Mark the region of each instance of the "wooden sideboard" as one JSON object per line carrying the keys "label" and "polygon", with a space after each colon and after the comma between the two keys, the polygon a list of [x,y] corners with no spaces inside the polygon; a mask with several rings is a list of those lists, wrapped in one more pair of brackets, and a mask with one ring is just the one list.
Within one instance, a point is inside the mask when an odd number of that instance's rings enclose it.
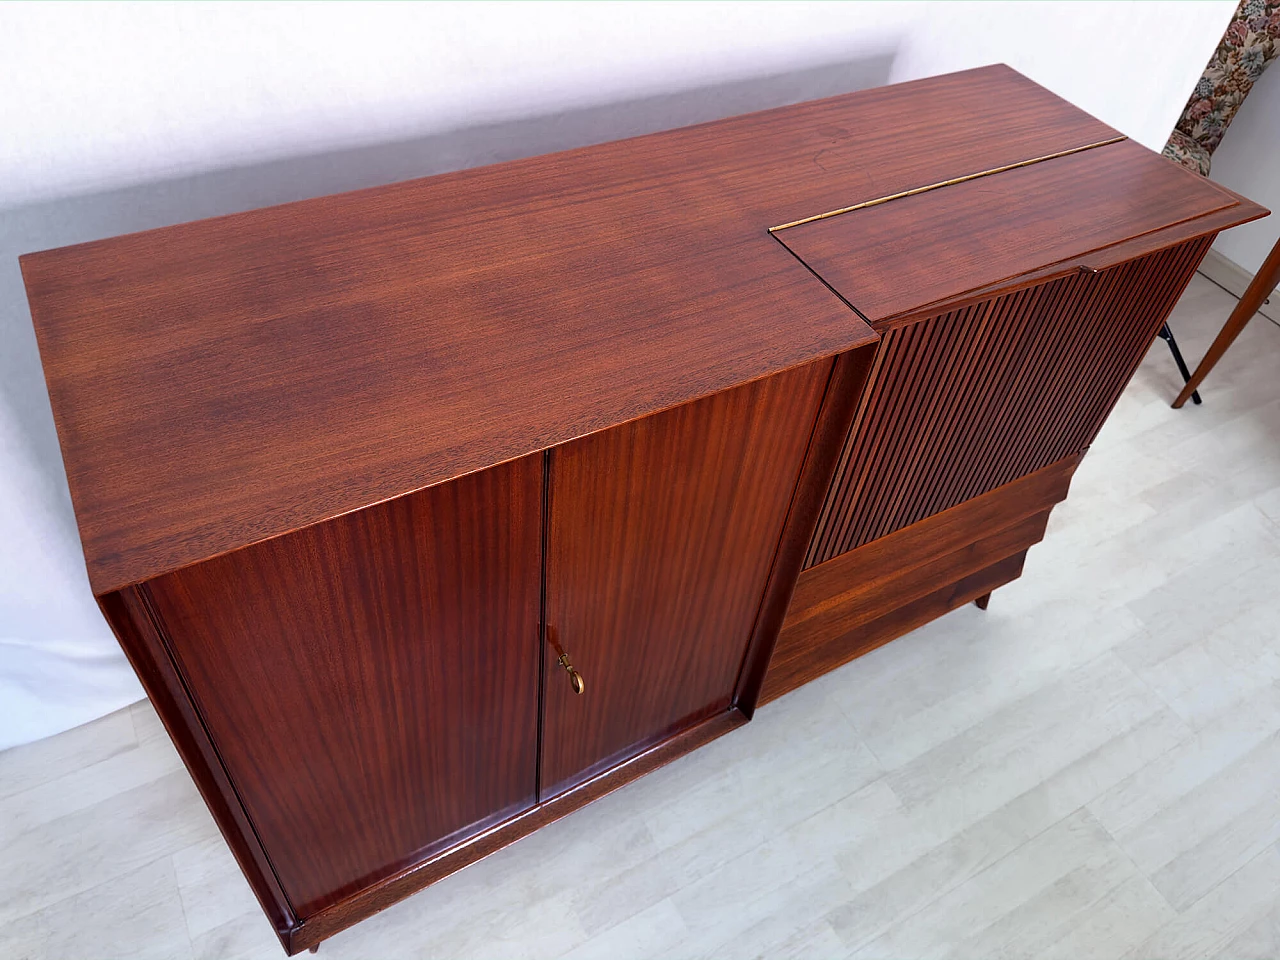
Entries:
{"label": "wooden sideboard", "polygon": [[623,141],[28,255],[21,261],[93,590],[287,952],[294,953],[739,724],[766,700],[1016,577],[1079,461],[1218,231],[1267,211],[1160,158],[1005,67],[990,67]]}

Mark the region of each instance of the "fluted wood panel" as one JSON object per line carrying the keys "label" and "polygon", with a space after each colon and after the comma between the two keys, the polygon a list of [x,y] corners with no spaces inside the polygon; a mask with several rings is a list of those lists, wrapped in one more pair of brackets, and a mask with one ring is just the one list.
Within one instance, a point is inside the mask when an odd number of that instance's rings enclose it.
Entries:
{"label": "fluted wood panel", "polygon": [[1083,450],[1092,441],[1213,240],[1205,236],[1096,273],[1081,271],[885,331],[865,406],[847,439],[804,565],[809,568]]}

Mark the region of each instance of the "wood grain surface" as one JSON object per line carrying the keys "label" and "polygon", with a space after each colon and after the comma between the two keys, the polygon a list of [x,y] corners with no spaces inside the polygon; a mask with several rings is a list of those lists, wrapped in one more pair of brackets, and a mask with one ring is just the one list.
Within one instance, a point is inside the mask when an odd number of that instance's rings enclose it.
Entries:
{"label": "wood grain surface", "polygon": [[533,456],[191,567],[148,584],[145,589],[197,707],[297,916],[303,918],[402,867],[535,803],[542,482],[542,456]]}
{"label": "wood grain surface", "polygon": [[863,413],[846,443],[805,561],[809,568],[1058,461],[1082,452],[1092,441],[1212,242],[1211,235],[1098,272],[1082,271],[885,331]]}
{"label": "wood grain surface", "polygon": [[773,234],[874,324],[980,288],[1012,280],[1031,271],[1230,208],[1237,208],[1242,221],[1264,212],[1132,141],[1123,141],[790,228]]}
{"label": "wood grain surface", "polygon": [[316,946],[319,942],[454,872],[612,792],[747,722],[747,717],[735,708],[714,714],[655,744],[593,777],[448,849],[442,850],[319,911],[281,939],[290,955]]}
{"label": "wood grain surface", "polygon": [[[1081,455],[1073,455],[807,570],[800,576],[765,679],[760,701],[767,702],[1018,576],[1024,551],[1042,538],[1051,507],[1065,498]],[[1016,553],[1017,563],[1005,562]]]}
{"label": "wood grain surface", "polygon": [[749,720],[753,715],[772,651],[793,593],[837,461],[864,392],[864,387],[876,354],[876,347],[869,346],[838,356],[833,365],[794,495],[788,509],[781,536],[733,696],[734,704]]}
{"label": "wood grain surface", "polygon": [[99,593],[870,341],[870,331],[766,233],[767,227],[800,216],[1116,136],[1116,132],[1005,67],[990,67],[573,151],[250,212],[26,256],[22,265],[92,584]]}
{"label": "wood grain surface", "polygon": [[[817,630],[818,624],[809,625],[804,632],[789,636],[777,672],[767,674],[760,702],[764,704],[910,632],[1021,577],[1027,551],[1025,547],[1008,556],[977,568],[953,581],[932,581],[923,594],[903,601],[877,618],[857,623],[847,622],[829,632]],[[967,552],[972,556],[986,546],[988,538],[982,538]]]}
{"label": "wood grain surface", "polygon": [[546,625],[585,679],[585,694],[576,694],[550,648],[546,653],[541,788],[543,800],[696,721],[728,709],[832,366],[821,361],[557,448],[551,458],[546,603]]}
{"label": "wood grain surface", "polygon": [[[623,141],[30,255],[21,260],[91,581],[287,949],[299,949],[749,717],[758,694],[769,698],[1015,577],[1074,468],[1217,229],[1261,215],[1261,208],[1174,167],[1073,107],[1005,67],[990,67]],[[780,223],[1063,151],[1075,153],[769,234]],[[553,636],[587,680],[577,696],[545,641]],[[870,389],[843,444],[870,353],[883,334]],[[801,578],[775,651],[773,638],[801,559],[816,565]],[[837,477],[819,511],[820,490],[839,453]],[[817,527],[807,558],[799,530]]]}
{"label": "wood grain surface", "polygon": [[156,627],[153,609],[143,596],[143,587],[133,587],[99,598],[99,604],[145,690],[150,706],[155,710],[268,919],[283,943],[299,921],[247,816],[242,803],[217,750],[190,697],[185,679],[179,674],[166,641]]}

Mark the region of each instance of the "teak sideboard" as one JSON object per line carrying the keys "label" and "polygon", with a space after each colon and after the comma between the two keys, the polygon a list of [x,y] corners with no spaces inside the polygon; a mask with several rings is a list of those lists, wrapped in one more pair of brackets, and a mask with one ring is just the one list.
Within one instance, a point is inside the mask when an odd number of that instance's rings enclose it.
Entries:
{"label": "teak sideboard", "polygon": [[294,953],[749,719],[758,705],[1016,577],[1080,460],[1218,231],[1267,211],[1170,163],[1010,70],[999,65],[571,151],[30,254],[21,260],[92,588],[287,952]]}

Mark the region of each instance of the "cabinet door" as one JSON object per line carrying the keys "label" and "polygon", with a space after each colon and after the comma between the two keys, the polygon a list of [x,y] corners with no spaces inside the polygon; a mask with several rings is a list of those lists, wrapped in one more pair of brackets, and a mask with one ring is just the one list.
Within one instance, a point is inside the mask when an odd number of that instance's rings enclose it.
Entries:
{"label": "cabinet door", "polygon": [[[541,795],[545,799],[705,717],[728,708],[830,370],[830,361],[811,364],[556,448],[551,457],[547,572],[544,719]],[[584,679],[584,693],[576,694],[566,671],[557,663],[557,643]]]}
{"label": "cabinet door", "polygon": [[542,455],[536,455],[226,555],[150,582],[147,588],[161,629],[279,880],[299,915],[305,917],[361,886],[535,802],[536,781],[542,478]]}

